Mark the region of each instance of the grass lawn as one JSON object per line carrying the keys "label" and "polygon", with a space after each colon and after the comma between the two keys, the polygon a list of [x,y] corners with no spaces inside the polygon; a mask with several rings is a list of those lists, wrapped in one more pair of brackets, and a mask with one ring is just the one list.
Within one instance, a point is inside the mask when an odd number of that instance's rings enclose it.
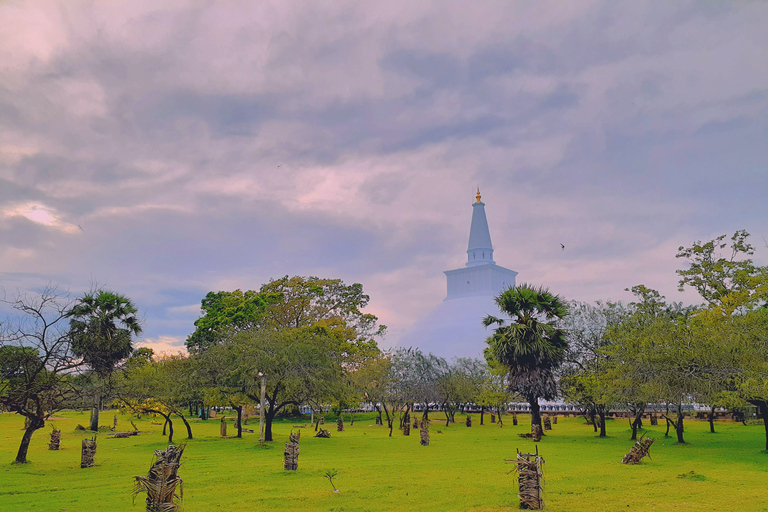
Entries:
{"label": "grass lawn", "polygon": [[[434,413],[430,447],[420,447],[417,429],[406,438],[396,429],[390,439],[386,428],[374,425],[373,415],[356,415],[355,423],[340,433],[330,424],[331,439],[314,438],[312,428],[302,429],[298,472],[285,472],[282,468],[283,448],[295,419],[274,424],[275,441],[264,448],[258,447],[258,434],[244,434],[244,439],[219,438],[219,419],[192,422],[195,439],[187,441],[182,422],[175,420],[176,442],[188,442],[179,474],[184,481],[184,508],[185,512],[236,511],[494,511],[518,509],[516,477],[503,459],[514,458],[517,449],[524,452],[535,451],[534,443],[516,435],[529,430],[528,416],[521,416],[517,427],[507,417],[503,429],[492,423],[488,414],[482,427],[476,414],[471,429],[464,426],[464,416],[448,427]],[[646,434],[656,440],[643,464],[629,467],[619,463],[632,444],[626,419],[608,422],[608,438],[601,439],[579,418],[562,418],[537,447],[545,461],[545,509],[556,511],[636,510],[679,511],[768,511],[768,464],[763,427],[722,422],[716,424],[717,433],[710,434],[707,422],[687,421],[684,446],[664,436],[665,426],[646,426]],[[114,439],[99,433],[95,468],[80,469],[80,440],[90,434],[73,430],[77,424],[88,425],[88,413],[63,411],[53,423],[62,430],[62,450],[48,452],[49,427],[35,432],[25,465],[12,464],[22,435],[23,417],[0,413],[0,509],[4,512],[49,512],[144,511],[142,495],[132,504],[133,475],[145,475],[153,459],[153,451],[168,446],[160,425],[151,424],[152,418],[135,420],[143,434],[125,439]],[[335,494],[323,473],[333,468],[339,471],[333,482],[341,491]],[[131,430],[128,416],[118,414],[118,430]],[[111,424],[113,413],[104,412],[101,421]],[[258,420],[248,425],[258,432]],[[231,420],[227,432],[234,431]]]}

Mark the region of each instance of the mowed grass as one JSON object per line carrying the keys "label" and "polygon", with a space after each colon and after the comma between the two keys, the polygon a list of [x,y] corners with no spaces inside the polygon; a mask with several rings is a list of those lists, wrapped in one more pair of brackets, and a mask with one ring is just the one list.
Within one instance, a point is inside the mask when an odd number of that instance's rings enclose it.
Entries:
{"label": "mowed grass", "polygon": [[[491,423],[488,414],[482,427],[476,414],[471,429],[464,425],[464,416],[457,416],[457,423],[446,427],[440,413],[432,413],[431,446],[421,447],[416,429],[406,438],[396,429],[390,439],[386,428],[374,425],[373,415],[356,415],[355,424],[338,433],[333,423],[326,426],[332,433],[331,439],[316,439],[308,421],[285,420],[274,424],[275,441],[264,448],[258,447],[258,434],[244,434],[244,439],[219,438],[219,419],[193,421],[194,440],[185,441],[186,431],[178,420],[175,442],[187,442],[180,474],[184,481],[184,511],[191,512],[259,510],[282,511],[496,511],[518,509],[516,476],[504,461],[515,457],[516,450],[532,452],[535,444],[516,435],[529,430],[529,418],[521,415],[518,427],[507,416],[503,429]],[[762,449],[765,443],[763,426],[719,422],[713,435],[705,422],[689,421],[686,427],[686,445],[677,445],[674,437],[664,438],[664,425],[646,427],[645,433],[655,439],[650,458],[637,466],[623,466],[620,459],[632,446],[627,420],[612,420],[608,425],[609,438],[599,439],[582,418],[563,418],[537,447],[545,460],[545,507],[555,511],[636,510],[713,511],[768,511],[768,455]],[[141,495],[132,503],[133,476],[147,473],[154,451],[168,446],[160,425],[152,425],[152,417],[135,420],[143,434],[125,439],[114,439],[99,433],[95,468],[80,469],[80,440],[90,434],[73,430],[77,424],[87,425],[88,413],[65,411],[53,423],[62,430],[62,450],[48,451],[49,427],[35,432],[26,464],[12,464],[22,435],[23,417],[0,413],[0,509],[4,512],[29,511],[142,511],[145,505]],[[294,424],[307,423],[302,432],[298,472],[283,472],[283,447]],[[324,473],[332,467],[339,471],[333,482],[341,491],[335,494]],[[118,430],[130,430],[129,416],[118,414]],[[105,412],[101,422],[111,424],[113,413]],[[258,432],[258,420],[248,426]],[[234,433],[231,420],[227,432]]]}

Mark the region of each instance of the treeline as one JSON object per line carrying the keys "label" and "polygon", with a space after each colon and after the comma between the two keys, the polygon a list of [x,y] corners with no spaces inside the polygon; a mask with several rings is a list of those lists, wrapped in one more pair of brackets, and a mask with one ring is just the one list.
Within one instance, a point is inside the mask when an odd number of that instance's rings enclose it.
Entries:
{"label": "treeline", "polygon": [[756,265],[751,258],[755,251],[745,231],[738,231],[727,241],[725,236],[679,248],[677,256],[688,263],[687,268],[677,271],[680,290],[692,286],[704,302],[696,307],[669,302],[656,291],[639,284],[631,288],[636,300],[628,304],[601,302],[595,304],[571,303],[569,314],[559,325],[568,333],[569,348],[560,376],[561,392],[566,400],[580,405],[601,427],[601,436],[605,436],[605,415],[610,408],[619,407],[632,412],[633,440],[649,403],[659,408],[680,443],[684,442],[684,404],[693,402],[710,405],[710,428],[714,432],[715,409],[719,407],[737,410],[755,406],[764,420],[766,432],[766,451],[768,444],[768,267]]}
{"label": "treeline", "polygon": [[381,352],[377,344],[386,330],[375,315],[362,312],[370,300],[359,283],[348,285],[337,279],[286,276],[266,283],[259,290],[210,292],[201,302],[202,313],[186,343],[190,355],[155,355],[148,348],[133,349],[134,338],[142,332],[137,310],[129,298],[100,289],[74,300],[50,287],[39,294],[1,299],[19,314],[0,325],[0,405],[28,419],[16,461],[24,462],[31,437],[55,411],[89,402],[92,410],[90,429],[99,430],[98,411],[109,402],[136,414],[157,414],[165,417],[171,442],[174,435],[173,419],[180,419],[191,439],[190,415],[203,415],[212,406],[229,406],[238,413],[238,436],[242,435],[244,407],[260,403],[263,385],[266,441],[271,441],[273,418],[291,409],[308,406],[318,413],[330,403],[340,410],[371,402],[390,431],[408,421],[415,405],[421,404],[424,418],[429,416],[429,404],[439,405],[448,423],[466,405],[500,413],[509,402],[526,400],[530,405],[532,425],[541,426],[538,400],[560,397],[581,407],[606,436],[605,414],[614,406],[633,411],[633,438],[648,404],[657,404],[683,443],[683,403],[695,402],[733,409],[756,405],[766,423],[766,449],[768,438],[768,268],[754,264],[747,233],[739,230],[727,242],[724,236],[680,248],[677,256],[689,264],[678,272],[680,289],[690,286],[697,290],[704,303],[694,307],[668,302],[658,292],[641,285],[633,287],[634,302],[569,303],[544,288],[522,284],[497,296],[498,314],[477,320],[490,329],[484,359],[446,359],[407,348]]}

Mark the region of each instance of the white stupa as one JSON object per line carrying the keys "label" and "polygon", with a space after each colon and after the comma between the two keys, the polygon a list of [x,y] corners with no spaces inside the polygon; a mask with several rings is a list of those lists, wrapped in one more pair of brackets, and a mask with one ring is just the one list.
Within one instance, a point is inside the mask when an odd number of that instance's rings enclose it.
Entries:
{"label": "white stupa", "polygon": [[486,339],[491,333],[482,324],[482,319],[489,314],[501,316],[493,300],[501,291],[514,286],[517,272],[497,265],[493,259],[493,248],[483,203],[478,189],[473,211],[467,254],[468,260],[464,268],[445,271],[447,282],[447,295],[443,302],[412,326],[401,338],[398,344],[404,347],[418,347],[425,353],[432,353],[450,360],[454,357],[465,357],[482,358]]}

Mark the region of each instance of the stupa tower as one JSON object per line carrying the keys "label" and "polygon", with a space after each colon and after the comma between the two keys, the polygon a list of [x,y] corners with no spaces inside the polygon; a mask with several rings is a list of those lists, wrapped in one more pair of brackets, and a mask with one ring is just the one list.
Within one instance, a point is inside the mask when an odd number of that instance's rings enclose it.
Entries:
{"label": "stupa tower", "polygon": [[502,290],[515,285],[516,272],[497,265],[493,259],[493,248],[485,211],[485,205],[481,200],[481,196],[478,188],[476,201],[473,205],[473,211],[467,252],[468,260],[464,268],[449,270],[444,272],[447,278],[447,296],[445,300],[449,300],[461,297],[476,296],[496,295]]}
{"label": "stupa tower", "polygon": [[494,252],[484,206],[478,189],[473,207],[467,252],[467,261],[464,267],[445,271],[447,282],[447,295],[442,303],[435,308],[425,317],[415,323],[399,340],[399,345],[419,347],[425,353],[430,352],[448,359],[455,357],[482,357],[486,339],[491,333],[482,326],[482,320],[487,314],[500,315],[493,299],[502,291],[514,285],[517,272],[497,265],[492,257]]}

